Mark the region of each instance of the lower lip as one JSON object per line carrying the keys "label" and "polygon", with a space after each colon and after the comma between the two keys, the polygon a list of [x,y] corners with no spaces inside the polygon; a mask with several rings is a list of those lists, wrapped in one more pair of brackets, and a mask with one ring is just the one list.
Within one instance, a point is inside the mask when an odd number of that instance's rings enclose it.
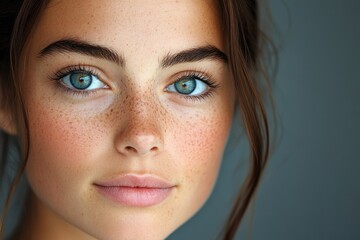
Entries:
{"label": "lower lip", "polygon": [[97,186],[97,187],[100,192],[104,197],[121,205],[137,207],[147,207],[155,205],[160,203],[168,197],[172,190],[172,188],[157,188],[135,187],[109,186]]}

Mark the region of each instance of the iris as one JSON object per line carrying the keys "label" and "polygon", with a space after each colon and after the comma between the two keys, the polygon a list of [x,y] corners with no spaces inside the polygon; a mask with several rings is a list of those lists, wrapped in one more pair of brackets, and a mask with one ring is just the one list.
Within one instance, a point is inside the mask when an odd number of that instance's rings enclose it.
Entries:
{"label": "iris", "polygon": [[81,90],[86,89],[91,85],[92,81],[92,75],[89,73],[79,72],[75,72],[70,74],[70,82],[73,87]]}
{"label": "iris", "polygon": [[196,80],[193,78],[185,78],[187,79],[180,80],[176,82],[175,83],[175,89],[181,94],[189,94],[193,92],[196,88]]}

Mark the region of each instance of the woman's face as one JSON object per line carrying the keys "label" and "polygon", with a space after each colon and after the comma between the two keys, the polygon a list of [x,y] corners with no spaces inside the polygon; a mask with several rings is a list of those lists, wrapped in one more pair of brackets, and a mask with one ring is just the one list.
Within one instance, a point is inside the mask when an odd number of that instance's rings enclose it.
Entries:
{"label": "woman's face", "polygon": [[22,79],[25,95],[25,105],[28,110],[30,141],[30,150],[26,173],[35,198],[39,218],[46,218],[46,224],[55,223],[51,229],[64,229],[78,239],[139,239],[163,239],[198,211],[208,197],[214,185],[232,121],[234,96],[231,78],[228,69],[217,9],[212,1],[183,0],[179,1],[83,1],[52,1],[42,14],[27,46],[25,71]]}

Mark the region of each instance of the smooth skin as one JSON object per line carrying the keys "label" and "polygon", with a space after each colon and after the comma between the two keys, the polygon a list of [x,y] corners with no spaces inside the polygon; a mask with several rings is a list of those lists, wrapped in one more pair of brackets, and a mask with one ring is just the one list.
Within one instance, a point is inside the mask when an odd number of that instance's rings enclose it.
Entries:
{"label": "smooth skin", "polygon": [[[214,2],[200,0],[162,1],[123,1],[113,0],[101,1],[64,0],[52,1],[42,13],[23,53],[22,76],[21,83],[24,89],[25,106],[28,112],[30,145],[26,174],[33,193],[29,212],[23,224],[19,239],[75,239],[80,240],[101,239],[105,240],[134,239],[164,239],[197,212],[203,205],[209,196],[215,183],[233,117],[234,101],[233,82],[226,62],[218,58],[207,58],[182,62],[165,67],[160,64],[164,57],[191,49],[210,45],[226,53],[217,9]],[[150,175],[165,179],[175,186],[170,195],[161,203],[147,207],[126,206],[111,201],[98,192],[94,183],[129,173],[141,175]],[[73,39],[92,45],[106,47],[122,58],[120,62],[71,50],[67,51],[56,49],[50,53],[41,55],[41,51],[58,40]],[[91,90],[75,90],[64,84],[63,79],[53,79],[66,69],[79,68],[95,72],[100,82]],[[174,91],[174,82],[189,73],[208,78],[218,87],[213,88],[198,82],[206,90],[194,98]]]}

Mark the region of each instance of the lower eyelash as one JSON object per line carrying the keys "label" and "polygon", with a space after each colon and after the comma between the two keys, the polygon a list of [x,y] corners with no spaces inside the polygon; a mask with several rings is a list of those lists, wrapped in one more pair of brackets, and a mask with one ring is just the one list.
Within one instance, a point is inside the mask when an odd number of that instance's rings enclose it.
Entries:
{"label": "lower eyelash", "polygon": [[63,91],[74,96],[79,97],[86,97],[95,96],[97,93],[97,91],[95,90],[82,91],[74,89],[71,89],[67,87],[58,80],[57,79],[56,86],[58,87]]}
{"label": "lower eyelash", "polygon": [[187,95],[180,95],[187,100],[198,102],[208,98],[212,96],[214,93],[214,89],[211,89],[211,88],[206,92],[204,94],[191,96]]}

